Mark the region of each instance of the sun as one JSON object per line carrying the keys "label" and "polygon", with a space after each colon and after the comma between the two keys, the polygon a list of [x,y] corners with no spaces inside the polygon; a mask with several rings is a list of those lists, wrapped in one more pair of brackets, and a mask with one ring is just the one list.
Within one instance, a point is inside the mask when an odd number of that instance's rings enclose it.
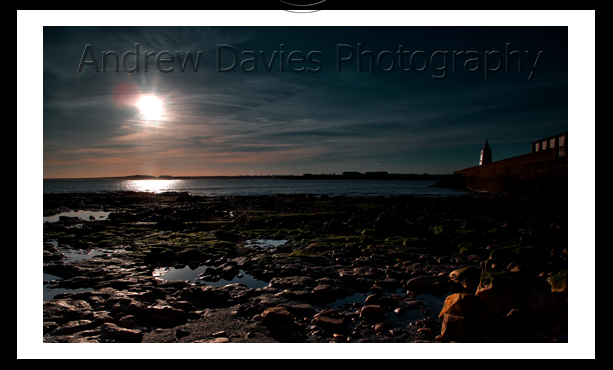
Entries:
{"label": "sun", "polygon": [[143,118],[150,121],[158,121],[162,119],[163,111],[163,101],[154,95],[143,95],[138,101],[136,105],[139,109]]}

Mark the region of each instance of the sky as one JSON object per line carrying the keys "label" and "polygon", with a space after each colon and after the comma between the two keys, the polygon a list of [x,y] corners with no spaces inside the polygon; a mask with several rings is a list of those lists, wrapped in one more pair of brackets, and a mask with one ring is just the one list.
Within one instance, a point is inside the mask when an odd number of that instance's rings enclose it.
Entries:
{"label": "sky", "polygon": [[[446,174],[477,165],[484,142],[488,140],[494,161],[528,153],[531,142],[568,131],[568,26],[265,26],[44,26],[43,31],[43,178],[145,175],[161,176],[268,175],[385,171],[392,173]],[[103,51],[116,51],[118,58],[107,56],[103,72]],[[195,73],[192,66],[199,52],[201,56]],[[188,50],[192,58],[181,72]],[[149,105],[142,102],[141,97],[149,97]]]}

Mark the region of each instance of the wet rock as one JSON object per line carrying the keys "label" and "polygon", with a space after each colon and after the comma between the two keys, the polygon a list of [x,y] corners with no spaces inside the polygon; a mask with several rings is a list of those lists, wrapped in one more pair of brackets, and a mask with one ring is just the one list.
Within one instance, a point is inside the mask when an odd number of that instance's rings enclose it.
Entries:
{"label": "wet rock", "polygon": [[380,301],[381,297],[381,295],[379,294],[372,294],[368,296],[367,296],[364,302],[364,305],[378,305]]}
{"label": "wet rock", "polygon": [[420,301],[416,300],[413,300],[409,301],[400,301],[396,304],[397,306],[394,311],[398,314],[401,314],[408,310],[411,310],[420,309],[424,307],[424,303]]}
{"label": "wet rock", "polygon": [[121,327],[126,328],[133,328],[137,326],[138,326],[137,319],[134,315],[122,315],[116,320],[116,324]]}
{"label": "wet rock", "polygon": [[415,277],[411,279],[407,282],[406,287],[408,290],[420,293],[428,293],[431,289],[432,284],[442,282],[447,282],[448,278],[444,276],[418,276],[420,277]]}
{"label": "wet rock", "polygon": [[95,323],[98,325],[109,322],[114,322],[114,320],[109,314],[107,311],[95,311],[91,313],[90,319]]}
{"label": "wet rock", "polygon": [[309,317],[315,315],[317,311],[316,311],[315,307],[310,304],[306,303],[301,303],[303,304],[296,304],[286,305],[286,307],[294,316],[298,317],[300,316],[305,317]]}
{"label": "wet rock", "polygon": [[349,295],[351,292],[350,290],[342,286],[335,286],[328,284],[318,284],[311,292],[315,299],[319,302],[332,302],[342,297]]}
{"label": "wet rock", "polygon": [[261,319],[262,323],[273,330],[285,329],[294,324],[295,316],[288,311],[285,307],[268,307],[261,315]]}
{"label": "wet rock", "polygon": [[138,316],[138,320],[141,320],[151,326],[166,327],[172,327],[183,323],[187,320],[187,315],[185,311],[166,305],[156,305],[154,306],[150,306],[144,309],[142,313]]}
{"label": "wet rock", "polygon": [[222,306],[228,304],[229,292],[218,289],[214,287],[190,286],[179,291],[176,295],[181,300],[187,301],[196,307],[202,308],[207,307],[213,307],[221,305]]}
{"label": "wet rock", "polygon": [[106,323],[100,326],[101,332],[108,338],[115,341],[119,342],[134,343],[138,343],[142,342],[143,334],[140,330],[130,329],[120,327],[115,324],[111,323]]}
{"label": "wet rock", "polygon": [[64,335],[70,335],[79,332],[91,329],[99,325],[94,322],[89,320],[76,320],[74,321],[70,321],[54,330],[50,334],[55,336]]}
{"label": "wet rock", "polygon": [[306,287],[316,285],[315,279],[309,276],[289,276],[287,277],[272,278],[269,283],[271,287],[279,289],[287,289],[300,290]]}
{"label": "wet rock", "polygon": [[338,333],[344,331],[346,328],[346,324],[345,320],[334,311],[330,312],[325,312],[315,315],[311,323],[318,326],[327,331],[334,333]]}
{"label": "wet rock", "polygon": [[366,320],[373,319],[378,319],[385,315],[385,310],[383,306],[379,305],[368,305],[361,308],[360,312],[360,316],[359,314],[360,319],[368,319]]}
{"label": "wet rock", "polygon": [[387,308],[393,308],[397,306],[397,305],[400,301],[400,297],[397,295],[391,295],[389,296],[385,296],[380,298],[379,301],[379,305],[380,305]]}

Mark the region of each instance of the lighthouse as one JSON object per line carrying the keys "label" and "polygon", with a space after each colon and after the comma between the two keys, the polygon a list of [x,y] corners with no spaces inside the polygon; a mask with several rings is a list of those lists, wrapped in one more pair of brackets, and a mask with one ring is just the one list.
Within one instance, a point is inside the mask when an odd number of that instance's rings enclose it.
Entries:
{"label": "lighthouse", "polygon": [[487,164],[492,162],[491,149],[490,151],[489,145],[487,139],[486,140],[484,146],[481,152],[480,160],[479,165]]}

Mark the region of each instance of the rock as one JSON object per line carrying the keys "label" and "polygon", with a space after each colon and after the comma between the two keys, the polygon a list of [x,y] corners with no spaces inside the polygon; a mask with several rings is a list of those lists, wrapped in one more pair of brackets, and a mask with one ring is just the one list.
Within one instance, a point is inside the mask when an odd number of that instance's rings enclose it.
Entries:
{"label": "rock", "polygon": [[382,306],[378,305],[365,305],[360,311],[360,315],[358,316],[362,319],[367,319],[378,318],[384,315],[385,314],[385,310]]}
{"label": "rock", "polygon": [[346,324],[343,318],[341,317],[331,315],[327,315],[317,314],[310,323],[321,327],[326,330],[334,332],[338,332],[346,328]]}
{"label": "rock", "polygon": [[445,282],[449,279],[444,276],[419,276],[411,279],[406,283],[406,288],[411,291],[421,293],[429,293],[432,284],[439,282]]}
{"label": "rock", "polygon": [[99,325],[94,322],[89,320],[76,320],[74,321],[70,321],[54,330],[50,334],[55,336],[62,335],[70,335],[82,331],[89,330]]}
{"label": "rock", "polygon": [[261,315],[262,323],[267,326],[275,328],[283,327],[293,323],[295,318],[285,307],[268,307]]}
{"label": "rock", "polygon": [[513,273],[484,271],[481,276],[480,284],[477,290],[476,295],[483,300],[493,305],[501,307],[505,309],[516,308],[529,312],[538,313],[549,313],[554,312],[560,308],[560,303],[556,300],[551,291],[545,291],[519,278],[515,277]]}
{"label": "rock", "polygon": [[227,304],[230,298],[229,292],[218,289],[215,287],[189,286],[178,291],[177,297],[181,300],[187,301],[197,307],[212,307]]}
{"label": "rock", "polygon": [[94,311],[92,315],[92,320],[98,325],[109,322],[114,322],[114,319],[110,316],[108,312],[104,311]]}
{"label": "rock", "polygon": [[230,341],[230,339],[226,337],[218,337],[204,343],[229,343]]}
{"label": "rock", "polygon": [[449,279],[454,283],[463,288],[465,293],[475,293],[480,281],[481,273],[481,269],[476,267],[467,267],[459,269],[452,271],[449,275]]}
{"label": "rock", "polygon": [[59,327],[57,323],[50,321],[45,321],[47,322],[43,322],[43,333],[46,334],[50,332],[51,332]]}
{"label": "rock", "polygon": [[367,296],[364,302],[364,305],[378,305],[380,301],[381,297],[381,295],[377,294],[372,294],[368,296]]}
{"label": "rock", "polygon": [[309,276],[291,276],[287,277],[276,277],[271,279],[269,285],[274,288],[283,289],[288,289],[299,290],[308,286],[316,286],[315,279]]}
{"label": "rock", "polygon": [[132,328],[138,326],[137,322],[136,321],[136,317],[133,315],[127,315],[120,317],[116,322],[118,326],[125,328]]}
{"label": "rock", "polygon": [[394,310],[397,314],[401,314],[408,310],[420,309],[424,306],[423,302],[417,300],[413,300],[411,301],[402,301],[398,302],[397,306],[399,306]]}
{"label": "rock", "polygon": [[101,331],[107,338],[121,342],[126,342],[137,343],[142,342],[143,335],[141,331],[132,329],[122,328],[112,323],[105,323],[100,326]]}
{"label": "rock", "polygon": [[386,308],[393,308],[399,303],[400,299],[401,298],[397,295],[391,295],[389,296],[381,297],[378,304]]}
{"label": "rock", "polygon": [[311,292],[314,296],[317,301],[322,302],[332,302],[338,299],[351,293],[348,289],[342,286],[335,286],[327,284],[320,284],[315,287]]}
{"label": "rock", "polygon": [[177,339],[180,339],[189,335],[191,333],[183,329],[180,328],[175,331],[175,335]]}
{"label": "rock", "polygon": [[455,340],[460,340],[464,337],[468,327],[468,323],[465,317],[448,314],[444,314],[442,323],[441,332],[440,338]]}
{"label": "rock", "polygon": [[551,291],[556,295],[564,296],[567,300],[568,288],[568,272],[569,271],[565,270],[559,273],[548,277],[547,281],[551,286]]}
{"label": "rock", "polygon": [[303,303],[301,304],[297,304],[287,305],[286,308],[293,314],[297,316],[310,316],[315,315],[317,311],[316,310],[311,304]]}
{"label": "rock", "polygon": [[369,290],[371,292],[374,294],[381,295],[385,292],[385,289],[381,286],[377,284],[375,284],[371,286]]}
{"label": "rock", "polygon": [[389,329],[389,325],[385,323],[379,323],[374,325],[373,330],[377,333],[384,333],[388,331]]}
{"label": "rock", "polygon": [[487,323],[491,318],[491,314],[488,305],[476,295],[464,293],[456,293],[447,297],[439,315],[440,319],[446,314],[464,317],[471,322],[476,324],[483,325]]}
{"label": "rock", "polygon": [[187,315],[185,311],[166,305],[154,305],[146,308],[138,318],[144,320],[148,324],[154,326],[167,327],[171,327],[185,322],[187,318]]}

